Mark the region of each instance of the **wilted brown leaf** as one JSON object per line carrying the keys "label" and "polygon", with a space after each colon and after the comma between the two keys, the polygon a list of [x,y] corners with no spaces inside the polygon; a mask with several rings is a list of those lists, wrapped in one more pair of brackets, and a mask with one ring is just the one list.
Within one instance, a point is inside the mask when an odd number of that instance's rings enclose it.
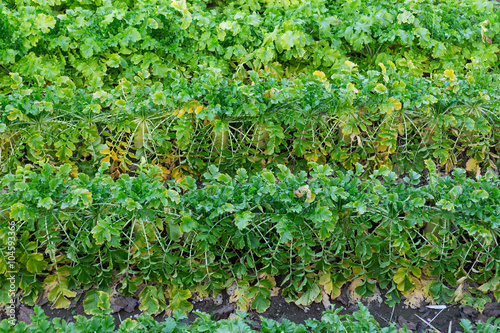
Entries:
{"label": "wilted brown leaf", "polygon": [[30,315],[34,314],[34,312],[32,309],[22,305],[21,306],[19,309],[18,320],[21,321],[22,321],[29,325],[31,322]]}
{"label": "wilted brown leaf", "polygon": [[321,292],[322,297],[321,301],[326,311],[327,310],[330,308],[331,304],[329,297],[329,295],[325,292],[324,288]]}

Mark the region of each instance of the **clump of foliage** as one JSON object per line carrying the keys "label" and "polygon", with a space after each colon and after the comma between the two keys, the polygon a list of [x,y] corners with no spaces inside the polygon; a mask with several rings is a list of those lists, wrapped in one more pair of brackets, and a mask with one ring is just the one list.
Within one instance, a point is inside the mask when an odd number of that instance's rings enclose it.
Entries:
{"label": "clump of foliage", "polygon": [[[344,333],[364,332],[385,333],[409,333],[412,331],[406,328],[396,329],[394,323],[385,328],[381,328],[363,304],[359,304],[360,308],[351,315],[340,315],[341,308],[337,309],[333,308],[324,312],[320,320],[306,320],[305,324],[296,324],[286,319],[281,323],[263,317],[261,328],[257,331],[251,328],[251,322],[245,318],[245,314],[240,312],[238,318],[215,321],[207,313],[198,313],[199,318],[189,325],[180,322],[188,317],[177,310],[174,315],[161,322],[157,322],[150,315],[142,314],[136,319],[127,318],[115,329],[113,317],[108,314],[111,310],[108,303],[104,302],[99,303],[99,307],[104,313],[88,319],[83,316],[76,316],[76,322],[70,322],[57,318],[51,322],[40,307],[35,306],[35,314],[31,316],[32,323],[27,325],[22,321],[14,327],[9,327],[6,319],[0,323],[0,333],[23,332],[34,332],[42,330],[47,333],[54,333],[73,332],[77,333],[93,331],[114,333],[134,332],[138,333],[147,332],[174,332],[178,333],[189,332],[193,333],[204,332],[235,332],[250,333],[254,332],[281,333],[335,332]],[[500,320],[495,320],[495,324],[491,318],[487,323],[479,322],[474,329],[468,320],[462,319],[460,324],[465,333],[496,333],[500,331]]]}
{"label": "clump of foliage", "polygon": [[[234,285],[233,300],[240,309],[253,308],[262,313],[268,307],[272,287],[280,287],[289,300],[305,306],[324,297],[336,298],[347,281],[360,280],[355,292],[363,296],[371,296],[377,288],[388,289],[385,302],[392,305],[414,290],[425,292],[430,301],[469,304],[472,296],[492,292],[500,298],[499,272],[497,265],[500,255],[499,238],[500,192],[498,176],[493,174],[467,179],[465,170],[457,169],[449,176],[438,176],[434,162],[428,161],[428,184],[421,185],[421,175],[414,172],[401,179],[385,167],[361,178],[365,171],[359,164],[354,171],[341,172],[312,162],[310,175],[304,172],[294,174],[282,164],[276,173],[267,170],[251,176],[245,169],[239,169],[234,177],[223,173],[213,166],[204,175],[204,186],[199,189],[194,178],[186,177],[182,182],[168,181],[165,188],[159,167],[142,165],[137,178],[122,174],[116,181],[106,172],[107,163],[92,177],[75,171],[70,164],[55,168],[48,163],[37,169],[31,166],[19,167],[16,173],[4,176],[1,183],[7,192],[0,193],[1,233],[6,234],[13,222],[17,229],[15,256],[16,285],[23,291],[23,302],[32,305],[44,290],[56,308],[68,308],[77,288],[95,288],[108,292],[120,281],[119,291],[126,296],[140,292],[141,310],[151,313],[179,309],[190,312],[192,292],[208,296]],[[0,273],[7,272],[6,238],[1,244]],[[100,293],[90,292],[86,301],[94,304]],[[276,276],[284,276],[283,284],[276,285]],[[470,282],[478,283],[479,289],[469,286]],[[0,275],[0,280],[7,284],[6,275]]]}
{"label": "clump of foliage", "polygon": [[446,174],[459,165],[474,173],[498,169],[499,138],[498,57],[499,13],[491,1],[417,1],[352,1],[343,3],[331,1],[234,1],[222,6],[204,1],[118,1],[84,3],[69,1],[26,1],[2,6],[0,18],[7,45],[0,49],[0,132],[0,173],[14,172],[18,165],[43,161],[55,164],[73,163],[89,174],[102,162],[109,161],[115,175],[134,172],[141,157],[162,168],[166,178],[180,179],[187,174],[202,175],[211,163],[228,172],[241,167],[257,170],[276,168],[276,164],[290,164],[300,171],[311,161],[351,169],[359,162],[372,171],[385,165],[400,173],[424,170],[424,159],[435,159]]}

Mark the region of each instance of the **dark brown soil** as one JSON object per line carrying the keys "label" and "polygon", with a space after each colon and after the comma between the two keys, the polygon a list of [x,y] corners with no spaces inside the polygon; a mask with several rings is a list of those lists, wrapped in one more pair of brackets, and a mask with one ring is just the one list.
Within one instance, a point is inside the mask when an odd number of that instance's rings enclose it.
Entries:
{"label": "dark brown soil", "polygon": [[[448,332],[451,324],[451,332],[463,331],[460,325],[460,320],[465,318],[474,323],[480,320],[484,322],[490,317],[500,317],[500,303],[496,302],[487,303],[482,314],[470,307],[466,306],[451,305],[442,311],[428,308],[424,306],[419,309],[412,309],[401,303],[392,308],[383,303],[373,302],[370,304],[366,304],[372,314],[383,328],[394,322],[397,328],[405,326],[416,332],[423,332],[431,327],[422,321],[426,321],[441,332]],[[249,312],[247,318],[253,322],[252,328],[259,330],[261,317],[269,318],[281,322],[284,318],[296,323],[303,323],[308,319],[321,319],[321,314],[325,309],[323,303],[314,303],[303,309],[292,303],[286,303],[284,296],[271,297],[271,307],[261,315],[253,310]],[[212,314],[214,319],[222,319],[227,318],[234,312],[234,306],[228,302],[228,296],[224,294],[224,298],[221,305],[216,305],[212,299],[193,301],[193,310],[185,321],[186,323],[193,322],[197,317],[196,312],[204,312]],[[46,299],[41,298],[38,303],[49,318],[61,318],[69,322],[74,321],[73,315],[82,315],[86,317],[91,317],[85,314],[82,303],[84,292],[79,292],[79,298],[70,309],[61,310],[57,309],[51,309]],[[118,311],[112,314],[117,326],[124,320],[129,317],[133,318],[139,316],[140,312],[137,306],[137,299],[132,297],[127,298],[121,297],[120,301],[113,306]],[[31,307],[21,305],[17,310],[18,320],[29,322],[29,316],[33,311]],[[337,301],[332,301],[336,308],[343,307],[341,314],[351,314],[358,309],[358,305],[351,305]],[[159,321],[164,320],[164,315],[159,315],[154,318]],[[1,312],[0,320],[6,318],[5,313]]]}

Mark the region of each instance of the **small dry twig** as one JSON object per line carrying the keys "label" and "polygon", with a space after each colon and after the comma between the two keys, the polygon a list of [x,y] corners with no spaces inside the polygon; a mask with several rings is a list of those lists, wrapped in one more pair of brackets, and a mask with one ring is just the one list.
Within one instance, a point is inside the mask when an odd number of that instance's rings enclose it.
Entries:
{"label": "small dry twig", "polygon": [[442,308],[444,309],[440,309],[442,310],[438,312],[429,322],[430,323],[431,323],[440,315],[442,311],[444,311],[445,308]]}
{"label": "small dry twig", "polygon": [[419,316],[415,314],[416,317],[420,319],[420,320],[426,324],[436,332],[441,333],[440,331],[431,324]]}
{"label": "small dry twig", "polygon": [[374,313],[377,315],[382,319],[389,324],[390,324],[390,321],[389,321],[383,316],[377,313]]}

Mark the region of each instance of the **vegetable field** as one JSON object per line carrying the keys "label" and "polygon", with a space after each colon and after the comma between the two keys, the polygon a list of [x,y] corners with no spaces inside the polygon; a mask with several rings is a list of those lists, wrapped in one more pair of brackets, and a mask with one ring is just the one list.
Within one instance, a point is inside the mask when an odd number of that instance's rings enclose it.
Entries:
{"label": "vegetable field", "polygon": [[[486,304],[500,301],[500,60],[500,7],[497,2],[482,0],[365,0],[213,0],[4,0],[0,5],[0,285],[0,301],[9,320],[0,323],[0,331],[11,332],[8,307],[34,306],[44,297],[54,309],[69,308],[82,296],[85,313],[98,316],[77,328],[86,332],[96,325],[115,327],[108,319],[110,299],[117,295],[137,298],[140,310],[150,315],[190,313],[196,300],[225,293],[237,311],[264,313],[277,293],[301,307],[337,299],[347,287],[362,299],[382,293],[384,303],[394,306],[404,300],[411,308],[431,304],[458,304],[483,312]],[[328,310],[322,320],[302,327],[268,321],[262,326],[265,332],[326,332],[341,321],[335,310]],[[190,328],[173,319],[163,324],[171,331],[234,331],[237,324],[251,331],[243,319],[217,323],[204,316]],[[155,327],[150,316],[124,322],[120,330],[142,332],[138,327]],[[341,319],[375,324],[362,305],[357,315]],[[44,315],[37,310],[32,329],[44,326]],[[478,332],[496,329],[490,324],[477,324]],[[75,331],[55,323],[54,332]],[[20,323],[19,332],[32,332]],[[461,328],[473,332],[471,322]]]}

